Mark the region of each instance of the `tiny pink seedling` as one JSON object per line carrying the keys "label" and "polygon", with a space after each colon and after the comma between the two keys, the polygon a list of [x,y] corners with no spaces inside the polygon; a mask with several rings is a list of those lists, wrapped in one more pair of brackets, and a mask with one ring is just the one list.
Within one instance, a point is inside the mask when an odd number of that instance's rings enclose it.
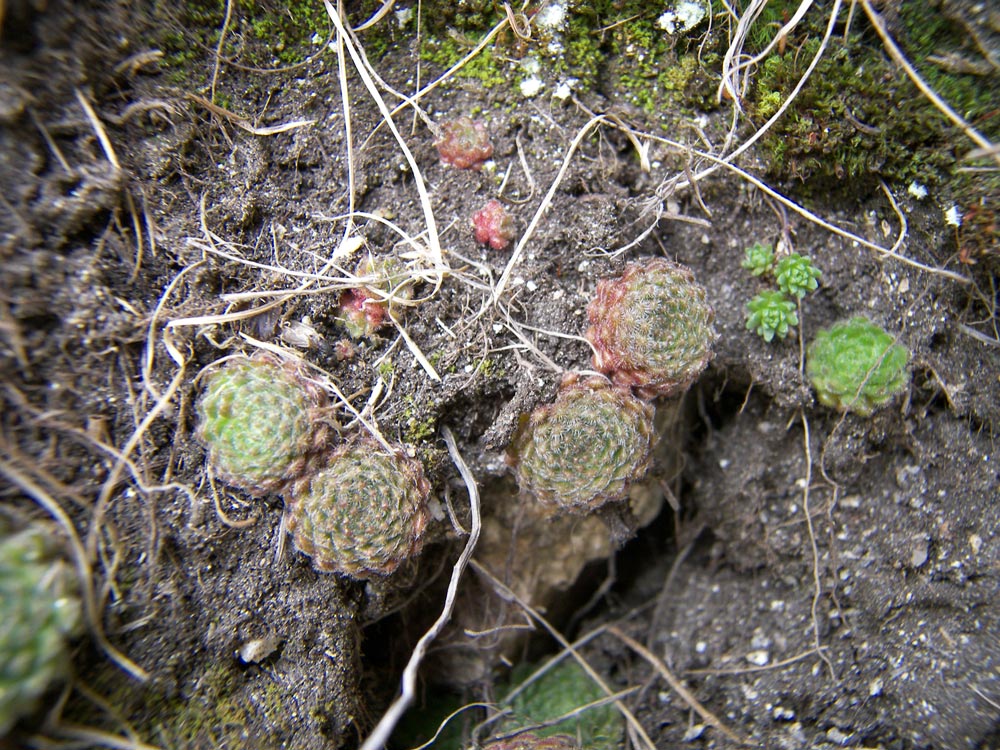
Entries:
{"label": "tiny pink seedling", "polygon": [[482,121],[474,121],[466,115],[455,120],[445,122],[440,127],[440,134],[434,143],[443,162],[460,169],[480,169],[482,164],[492,157],[493,151],[485,125]]}
{"label": "tiny pink seedling", "polygon": [[482,209],[474,213],[471,220],[475,238],[478,243],[488,245],[495,250],[505,250],[517,234],[514,220],[506,211],[501,203],[497,200],[491,198]]}

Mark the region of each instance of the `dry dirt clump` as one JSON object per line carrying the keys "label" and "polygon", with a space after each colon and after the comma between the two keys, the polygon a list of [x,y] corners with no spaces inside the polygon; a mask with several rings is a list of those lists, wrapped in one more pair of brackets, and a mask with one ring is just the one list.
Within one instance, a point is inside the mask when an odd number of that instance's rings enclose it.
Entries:
{"label": "dry dirt clump", "polygon": [[[1000,742],[999,475],[1000,377],[995,223],[999,133],[982,97],[998,90],[996,28],[986,6],[948,0],[924,8],[827,5],[550,1],[537,8],[480,2],[407,4],[234,2],[47,3],[0,1],[0,399],[0,529],[12,535],[45,523],[80,593],[83,629],[72,637],[72,670],[57,675],[4,741],[16,746],[364,748],[417,746],[441,728],[435,748],[482,747],[499,734],[541,736],[541,727],[508,728],[502,714],[511,667],[569,650],[599,698],[589,712],[614,708],[633,747],[993,748]],[[688,269],[704,292],[704,319],[718,340],[682,376],[686,394],[653,382],[651,406],[621,401],[623,413],[641,414],[642,455],[597,513],[562,514],[520,492],[504,454],[530,414],[555,402],[561,381],[597,378],[587,310],[602,282],[648,263]],[[317,570],[291,544],[283,517],[289,471],[299,481],[346,445],[387,447],[419,476],[417,518],[400,521],[406,553],[377,561],[361,578]],[[198,438],[204,394],[227,361],[279,362],[307,392],[258,402],[319,412],[323,434],[292,432],[293,462],[227,485],[256,438],[228,434],[224,466]],[[820,330],[857,316],[870,320],[910,354],[909,379],[869,415],[824,407],[806,377],[807,350]],[[740,265],[755,242],[773,246],[775,260],[808,256],[822,273],[795,304],[796,325],[767,342],[747,327],[747,304],[765,283]],[[469,217],[496,200],[506,212],[504,237],[477,238]],[[446,144],[451,122],[465,123],[477,156],[458,164]],[[277,433],[298,423],[283,412]],[[0,653],[0,672],[20,655]]]}

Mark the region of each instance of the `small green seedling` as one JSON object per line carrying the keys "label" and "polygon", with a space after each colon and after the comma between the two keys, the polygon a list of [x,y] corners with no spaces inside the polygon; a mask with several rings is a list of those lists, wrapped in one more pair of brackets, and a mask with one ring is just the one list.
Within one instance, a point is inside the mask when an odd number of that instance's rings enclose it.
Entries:
{"label": "small green seedling", "polygon": [[797,253],[793,253],[779,260],[775,269],[775,275],[778,286],[781,291],[801,299],[810,291],[815,290],[818,286],[818,279],[821,275],[821,271],[813,264],[812,260]]}
{"label": "small green seedling", "polygon": [[775,264],[775,257],[773,247],[769,244],[763,244],[756,242],[745,250],[745,257],[741,265],[745,269],[749,270],[754,276],[762,276],[773,271]]}
{"label": "small green seedling", "polygon": [[765,290],[754,297],[747,305],[748,316],[746,324],[746,328],[755,332],[763,338],[765,342],[771,342],[775,336],[783,340],[788,334],[791,327],[798,324],[798,317],[796,311],[796,303],[789,300],[783,292],[772,290]]}

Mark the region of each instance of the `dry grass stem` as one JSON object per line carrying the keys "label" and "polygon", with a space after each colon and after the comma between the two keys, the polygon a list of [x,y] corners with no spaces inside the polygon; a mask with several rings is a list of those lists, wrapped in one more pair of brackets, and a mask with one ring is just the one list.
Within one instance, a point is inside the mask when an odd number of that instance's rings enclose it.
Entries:
{"label": "dry grass stem", "polygon": [[640,643],[623,632],[616,625],[607,627],[607,632],[618,638],[648,662],[664,679],[679,696],[710,725],[717,729],[734,742],[744,745],[750,744],[724,724],[717,716],[700,703],[688,689],[674,676],[665,663]]}
{"label": "dry grass stem", "polygon": [[451,618],[460,581],[477,545],[481,529],[480,502],[477,483],[472,473],[458,449],[454,436],[448,428],[443,427],[442,435],[452,459],[466,485],[469,496],[471,516],[471,530],[465,548],[453,567],[445,602],[440,616],[414,647],[403,673],[401,693],[386,712],[361,746],[361,750],[381,750],[387,743],[392,732],[407,709],[417,697],[417,672],[429,645],[434,641]]}
{"label": "dry grass stem", "polygon": [[[563,649],[571,655],[592,680],[606,695],[611,696],[615,694],[587,661],[577,651],[580,643],[572,644],[536,610],[477,561],[472,561],[473,568],[484,577],[503,599],[515,602],[535,621],[541,625],[560,645]],[[619,699],[613,702],[618,711],[624,716],[629,727],[641,740],[647,750],[656,750],[656,746],[635,716]],[[595,631],[594,635],[603,631]]]}

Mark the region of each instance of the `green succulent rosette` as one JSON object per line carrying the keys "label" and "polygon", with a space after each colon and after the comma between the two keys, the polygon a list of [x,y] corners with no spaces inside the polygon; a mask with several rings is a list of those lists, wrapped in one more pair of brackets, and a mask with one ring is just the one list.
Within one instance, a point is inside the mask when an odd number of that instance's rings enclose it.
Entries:
{"label": "green succulent rosette", "polygon": [[797,253],[792,253],[778,261],[775,271],[775,277],[779,287],[782,291],[800,299],[807,293],[818,288],[818,279],[823,273],[813,264],[812,260]]}
{"label": "green succulent rosette", "polygon": [[574,737],[567,735],[555,735],[543,736],[530,732],[525,732],[501,739],[492,741],[483,746],[485,750],[581,750],[581,746]]}
{"label": "green succulent rosette", "polygon": [[774,269],[775,257],[773,246],[769,244],[763,244],[759,242],[755,242],[752,246],[746,248],[744,260],[741,265],[745,269],[749,271],[755,276],[761,276],[770,272]]}
{"label": "green succulent rosette", "polygon": [[691,269],[659,258],[630,264],[620,278],[601,280],[587,311],[590,325],[585,335],[594,348],[594,366],[613,380],[615,384],[634,388],[640,397],[672,396],[684,391],[697,379],[712,358],[714,343],[718,337],[713,327],[714,311],[707,301],[705,288],[696,283]]}
{"label": "green succulent rosette", "polygon": [[746,328],[755,332],[763,338],[765,342],[771,342],[776,335],[780,340],[788,336],[791,327],[798,324],[798,317],[796,311],[796,303],[788,299],[783,291],[772,290],[764,290],[747,303],[747,314]]}
{"label": "green succulent rosette", "polygon": [[403,562],[418,555],[423,545],[423,536],[430,517],[428,502],[430,487],[419,460],[409,458],[400,447],[390,452],[373,439],[359,438],[338,447],[323,461],[316,462],[323,467],[308,474],[296,483],[285,513],[285,523],[296,549],[312,558],[316,570],[339,573],[362,579],[389,575]]}
{"label": "green succulent rosette", "polygon": [[865,317],[854,317],[819,332],[807,349],[806,374],[823,405],[842,411],[850,411],[862,416],[868,416],[908,388],[910,377],[908,368],[909,354],[906,348],[896,343],[894,337]]}
{"label": "green succulent rosette", "polygon": [[520,489],[546,505],[583,515],[606,504],[626,498],[630,484],[644,476],[650,464],[654,439],[653,408],[624,389],[613,386],[601,377],[581,380],[572,377],[563,384],[554,403],[538,408],[522,422],[508,450],[508,460],[514,466]]}
{"label": "green succulent rosette", "polygon": [[[615,705],[607,704],[587,709],[559,723],[535,729],[535,725],[544,724],[607,697],[603,691],[574,659],[567,657],[519,691],[509,703],[510,716],[500,727],[501,733],[506,734],[521,728],[529,728],[530,735],[515,735],[553,739],[560,750],[567,737],[584,750],[615,750],[620,747],[624,736],[625,722]],[[522,665],[515,669],[511,678],[508,694],[536,672],[534,665]],[[545,745],[527,745],[523,750],[541,750]]]}
{"label": "green succulent rosette", "polygon": [[0,668],[0,739],[9,732],[17,720],[38,708],[39,700],[52,683],[67,676],[69,661],[68,638],[78,630],[81,620],[81,605],[73,572],[62,560],[53,555],[53,540],[45,533],[34,527],[0,539]]}
{"label": "green succulent rosette", "polygon": [[325,395],[298,373],[294,365],[283,363],[269,356],[233,359],[208,376],[205,389],[196,405],[199,420],[196,436],[208,449],[210,464],[223,480],[254,495],[283,491],[304,471],[311,453],[324,442],[327,431],[318,411],[325,403]]}

